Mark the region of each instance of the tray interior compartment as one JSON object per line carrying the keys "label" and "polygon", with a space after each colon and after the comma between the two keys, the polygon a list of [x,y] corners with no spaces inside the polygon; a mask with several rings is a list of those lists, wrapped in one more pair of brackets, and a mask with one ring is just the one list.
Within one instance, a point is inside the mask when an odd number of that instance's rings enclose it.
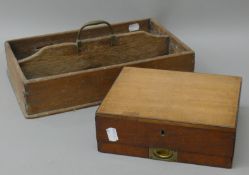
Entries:
{"label": "tray interior compartment", "polygon": [[[50,46],[50,45],[63,43],[70,42],[75,42],[78,32],[78,30],[73,30],[75,31],[70,31],[52,34],[38,36],[20,39],[10,41],[10,45],[17,59],[18,60],[23,59],[27,57],[32,55],[37,52],[42,48],[46,46]],[[142,20],[112,25],[115,34],[124,33],[130,32],[129,31],[129,25],[131,24],[138,23],[140,27],[140,29],[138,30],[150,32],[150,28],[151,24],[149,19],[145,20]],[[98,37],[105,36],[110,34],[109,28],[105,26],[99,26],[97,27],[89,27],[86,31],[85,29],[83,35],[82,33],[82,38],[86,39],[89,38],[93,38]]]}
{"label": "tray interior compartment", "polygon": [[33,55],[24,59],[19,61],[19,63],[24,73],[27,78],[37,78],[47,76],[79,71],[88,69],[101,67],[124,63],[134,61],[150,58],[163,55],[168,54],[169,46],[169,37],[161,35],[153,35],[143,31],[134,32],[116,35],[114,42],[110,36],[98,38],[84,40],[81,44],[80,52],[74,43],[66,43],[49,46],[43,48]]}
{"label": "tray interior compartment", "polygon": [[[167,32],[163,31],[149,19],[145,20],[136,21],[113,25],[114,32],[118,39],[116,45],[110,47],[110,38],[108,28],[103,26],[91,28],[85,31],[84,32],[84,40],[82,44],[81,52],[77,53],[75,43],[77,31],[66,32],[62,33],[41,36],[15,40],[9,42],[13,52],[20,65],[23,72],[27,79],[32,79],[65,73],[112,65],[125,63],[133,61],[151,58],[164,55],[184,52],[186,49],[173,39],[166,37]],[[139,31],[133,32],[129,32],[129,25],[133,23],[138,23],[140,27]],[[101,45],[98,48],[97,45]]]}

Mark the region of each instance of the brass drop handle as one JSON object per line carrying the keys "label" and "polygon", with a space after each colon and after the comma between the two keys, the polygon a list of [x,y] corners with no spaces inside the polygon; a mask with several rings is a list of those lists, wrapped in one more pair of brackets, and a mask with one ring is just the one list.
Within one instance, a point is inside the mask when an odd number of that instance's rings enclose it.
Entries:
{"label": "brass drop handle", "polygon": [[91,21],[83,25],[78,32],[76,40],[76,44],[78,52],[80,51],[81,43],[83,39],[81,39],[81,34],[84,29],[89,26],[91,26],[103,24],[107,25],[110,31],[111,35],[111,45],[113,45],[114,41],[115,43],[116,38],[114,34],[114,31],[111,25],[111,24],[106,21],[102,20],[98,20],[94,21]]}
{"label": "brass drop handle", "polygon": [[154,152],[153,153],[155,157],[162,159],[168,159],[172,158],[173,154],[174,155],[173,151],[166,149],[156,149],[152,151]]}

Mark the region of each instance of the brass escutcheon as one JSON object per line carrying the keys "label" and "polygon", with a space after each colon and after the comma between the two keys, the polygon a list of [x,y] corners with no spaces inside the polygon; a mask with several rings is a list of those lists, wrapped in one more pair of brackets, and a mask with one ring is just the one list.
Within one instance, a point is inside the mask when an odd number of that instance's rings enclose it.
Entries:
{"label": "brass escutcheon", "polygon": [[173,156],[173,152],[169,150],[163,149],[155,149],[153,152],[154,155],[159,158],[164,159],[168,159],[172,157]]}
{"label": "brass escutcheon", "polygon": [[149,158],[158,160],[171,161],[177,161],[177,152],[169,149],[163,148],[149,148]]}

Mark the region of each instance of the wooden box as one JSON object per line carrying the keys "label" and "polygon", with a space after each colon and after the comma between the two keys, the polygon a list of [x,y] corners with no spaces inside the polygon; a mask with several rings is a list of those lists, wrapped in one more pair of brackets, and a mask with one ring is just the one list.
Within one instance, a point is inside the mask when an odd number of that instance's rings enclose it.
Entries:
{"label": "wooden box", "polygon": [[97,136],[98,150],[102,152],[133,156],[170,161],[181,162],[231,168],[232,164],[236,133],[237,116],[239,105],[241,82],[241,78],[233,76],[215,75],[151,69],[125,67],[122,71],[105,98],[96,113],[96,132]]}
{"label": "wooden box", "polygon": [[[8,41],[5,44],[8,72],[9,78],[21,108],[27,118],[33,118],[76,109],[99,104],[110,88],[123,66],[129,66],[186,71],[194,71],[194,52],[172,34],[155,21],[150,19],[144,19],[142,20],[130,21],[111,25],[104,21],[96,21],[85,25],[79,30],[20,39]],[[86,29],[84,28],[102,23],[107,26],[95,26]]]}

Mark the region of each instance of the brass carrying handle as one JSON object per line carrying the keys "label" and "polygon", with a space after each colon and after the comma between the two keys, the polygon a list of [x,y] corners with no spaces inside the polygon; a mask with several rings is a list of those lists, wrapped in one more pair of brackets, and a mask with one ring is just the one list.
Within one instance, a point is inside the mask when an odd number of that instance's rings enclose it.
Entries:
{"label": "brass carrying handle", "polygon": [[165,149],[157,149],[153,150],[154,157],[155,156],[161,159],[169,159],[174,155],[173,151]]}
{"label": "brass carrying handle", "polygon": [[111,25],[111,24],[106,21],[102,20],[98,20],[94,21],[91,21],[83,25],[78,32],[76,42],[78,52],[80,51],[81,43],[82,40],[84,40],[79,38],[81,38],[81,34],[84,29],[89,26],[99,25],[102,24],[106,24],[108,27],[110,31],[111,35],[111,45],[113,45],[114,41],[115,43],[116,38],[114,34],[114,31]]}

